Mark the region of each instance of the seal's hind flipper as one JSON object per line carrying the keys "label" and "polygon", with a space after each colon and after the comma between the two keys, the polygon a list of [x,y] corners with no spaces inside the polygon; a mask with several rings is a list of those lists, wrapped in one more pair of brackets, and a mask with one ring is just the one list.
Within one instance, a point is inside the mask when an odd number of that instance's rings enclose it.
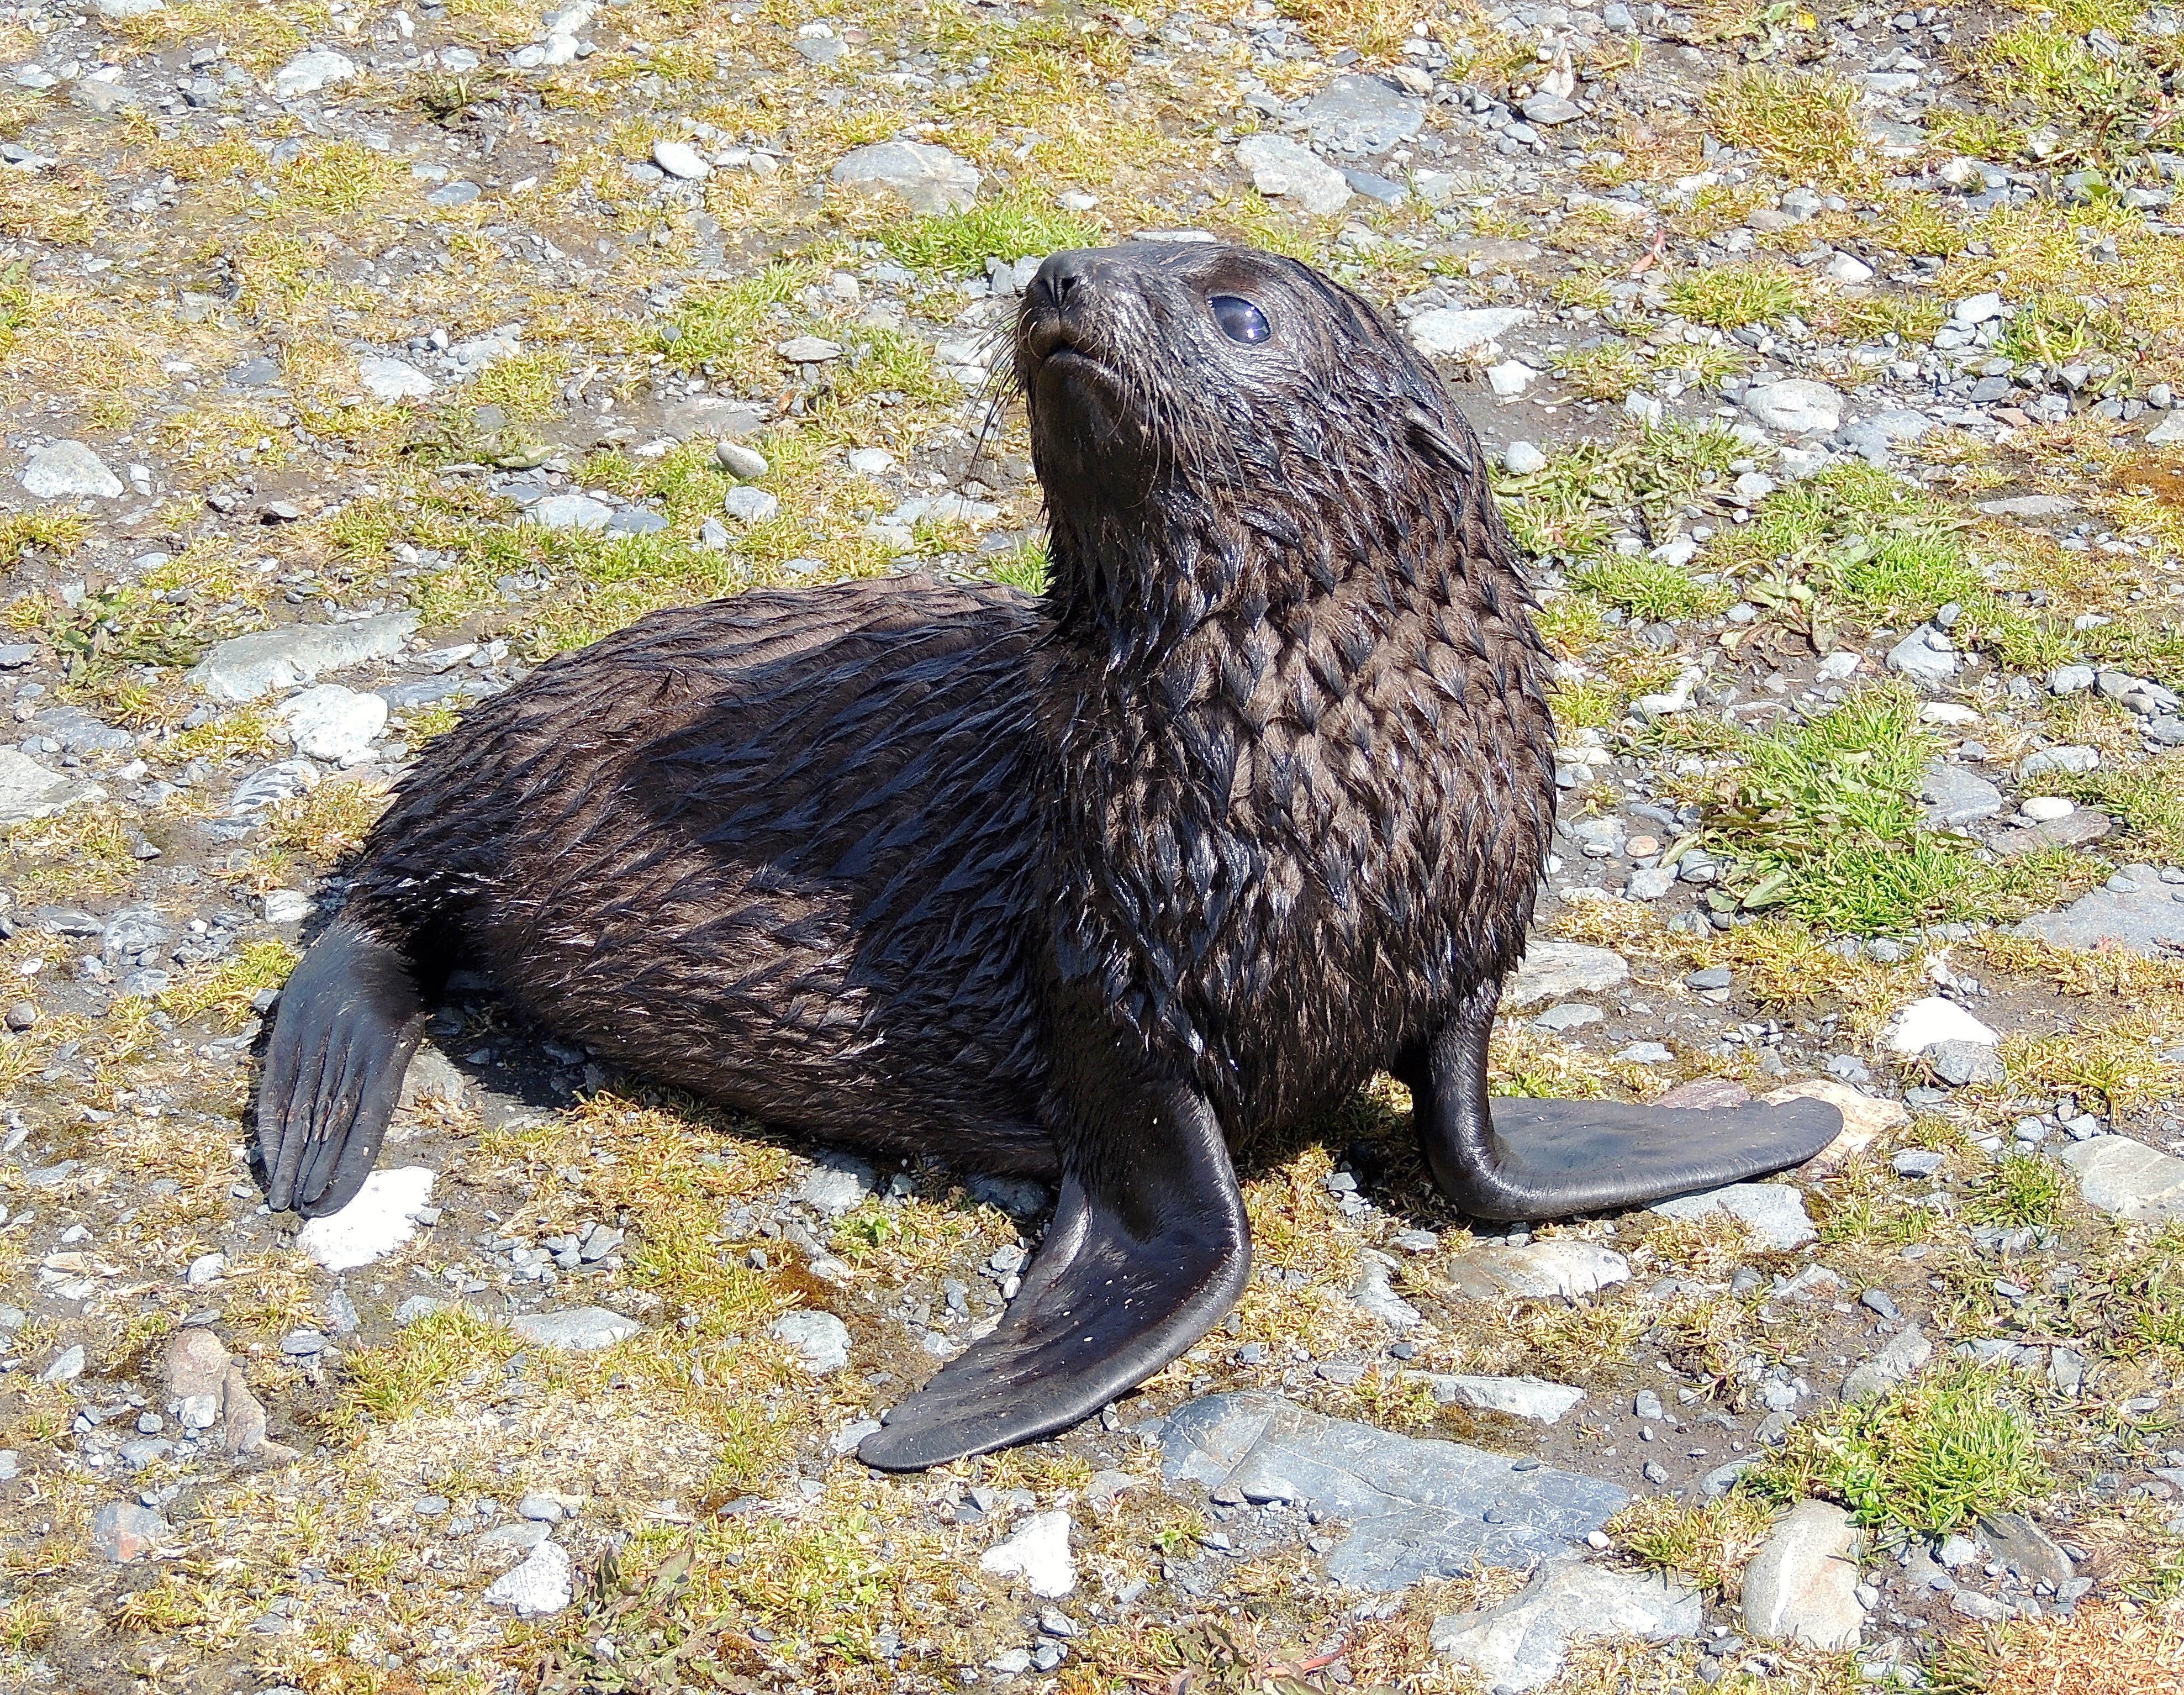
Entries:
{"label": "seal's hind flipper", "polygon": [[1635,1206],[1771,1174],[1802,1163],[1825,1148],[1843,1128],[1839,1109],[1815,1099],[1717,1108],[1658,1107],[1612,1101],[1541,1100],[1487,1096],[1485,1050],[1493,1012],[1490,990],[1468,1018],[1452,1024],[1431,1047],[1401,1068],[1414,1093],[1415,1117],[1423,1151],[1439,1185],[1456,1205],[1476,1218],[1501,1220],[1540,1220]]}
{"label": "seal's hind flipper", "polygon": [[421,1030],[424,1012],[417,984],[403,954],[349,923],[337,921],[313,944],[284,990],[268,1051],[255,1117],[269,1207],[316,1216],[337,1212],[353,1199],[370,1171]]}
{"label": "seal's hind flipper", "polygon": [[887,1470],[914,1470],[1053,1434],[1092,1415],[1180,1355],[1229,1310],[1249,1278],[1249,1225],[1223,1137],[1209,1108],[1195,1100],[1179,1111],[1151,1115],[1130,1151],[1111,1147],[1095,1171],[1066,1178],[1053,1223],[1000,1324],[888,1414],[883,1428],[864,1440],[857,1454],[867,1464]]}

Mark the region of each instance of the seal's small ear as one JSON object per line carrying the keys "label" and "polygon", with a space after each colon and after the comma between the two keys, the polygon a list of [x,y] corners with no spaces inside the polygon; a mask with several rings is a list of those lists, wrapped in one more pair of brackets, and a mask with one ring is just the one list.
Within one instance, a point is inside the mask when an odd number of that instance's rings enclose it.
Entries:
{"label": "seal's small ear", "polygon": [[1470,456],[1451,432],[1415,401],[1407,405],[1404,419],[1412,446],[1425,457],[1461,474],[1470,475],[1475,470]]}

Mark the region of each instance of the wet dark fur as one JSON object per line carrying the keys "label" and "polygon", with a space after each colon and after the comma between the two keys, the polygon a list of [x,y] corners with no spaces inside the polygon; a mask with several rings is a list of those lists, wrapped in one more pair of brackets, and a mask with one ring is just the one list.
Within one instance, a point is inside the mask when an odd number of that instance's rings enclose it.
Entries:
{"label": "wet dark fur", "polygon": [[[1100,367],[1040,357],[1055,298],[1028,297],[1017,354],[1051,526],[1051,587],[1043,598],[900,577],[669,610],[541,669],[427,748],[361,853],[347,917],[405,954],[427,995],[459,954],[475,959],[540,1020],[639,1070],[779,1124],[836,1141],[1024,1174],[1113,1157],[1053,1058],[1056,1022],[1101,1008],[1151,1070],[1195,1080],[1232,1144],[1309,1118],[1429,1037],[1515,963],[1553,824],[1547,665],[1471,432],[1424,362],[1362,301],[1303,266],[1260,254],[1202,249],[1136,254],[1146,282],[1111,276],[1071,332]],[[1204,319],[1206,272],[1226,267],[1263,301],[1290,342],[1275,350],[1226,346]]]}

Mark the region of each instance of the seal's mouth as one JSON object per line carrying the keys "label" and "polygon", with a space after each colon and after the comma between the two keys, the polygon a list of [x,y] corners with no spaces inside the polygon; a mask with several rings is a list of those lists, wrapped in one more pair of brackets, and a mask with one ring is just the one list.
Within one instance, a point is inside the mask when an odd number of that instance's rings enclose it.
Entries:
{"label": "seal's mouth", "polygon": [[1084,347],[1082,337],[1056,313],[1045,315],[1029,326],[1023,337],[1023,345],[1034,368],[1065,371],[1080,367],[1101,367],[1102,362]]}

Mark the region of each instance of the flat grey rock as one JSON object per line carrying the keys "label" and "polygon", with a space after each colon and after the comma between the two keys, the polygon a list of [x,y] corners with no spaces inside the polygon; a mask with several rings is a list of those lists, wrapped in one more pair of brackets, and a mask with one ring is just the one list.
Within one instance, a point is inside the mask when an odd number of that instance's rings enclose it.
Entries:
{"label": "flat grey rock", "polygon": [[1502,1006],[1513,1009],[1568,1000],[1575,995],[1596,993],[1629,980],[1629,963],[1609,950],[1584,945],[1533,939],[1518,968],[1503,987]]}
{"label": "flat grey rock", "polygon": [[124,484],[86,444],[75,440],[64,440],[29,450],[19,479],[27,492],[42,500],[88,498],[114,499],[124,493]]}
{"label": "flat grey rock", "polygon": [[1535,315],[1529,309],[1518,307],[1467,308],[1442,307],[1423,311],[1410,320],[1407,331],[1414,344],[1429,357],[1459,359],[1480,354],[1514,328],[1531,321]]}
{"label": "flat grey rock", "polygon": [[[424,372],[401,359],[369,355],[358,360],[359,376],[366,389],[377,399],[388,404],[427,397],[434,392],[435,384]],[[471,188],[471,198],[476,198],[474,185],[450,185],[427,197],[434,204],[461,204],[460,200],[451,202],[439,198],[458,186]]]}
{"label": "flat grey rock", "polygon": [[2081,847],[2107,838],[2115,828],[2110,817],[2092,806],[2082,806],[2062,818],[2043,820],[2028,827],[2004,831],[1996,835],[1988,845],[1999,856],[2008,858],[2053,847]]}
{"label": "flat grey rock", "polygon": [[1841,1392],[1843,1402],[1855,1402],[1869,1399],[1912,1377],[1931,1358],[1932,1344],[1917,1324],[1912,1324],[1892,1338],[1869,1359],[1852,1370],[1844,1380]]}
{"label": "flat grey rock", "polygon": [[171,1525],[160,1514],[135,1503],[107,1502],[92,1514],[90,1539],[93,1548],[106,1559],[117,1564],[131,1563],[146,1556],[175,1535]]}
{"label": "flat grey rock", "polygon": [[551,1616],[569,1606],[573,1595],[573,1567],[566,1553],[551,1541],[543,1541],[536,1546],[527,1558],[494,1581],[486,1591],[484,1597],[488,1603],[511,1607],[520,1617]]}
{"label": "flat grey rock", "polygon": [[1992,1044],[1960,1040],[1945,1040],[1930,1045],[1923,1056],[1942,1084],[1953,1088],[2004,1082],[2007,1070],[1997,1051]]}
{"label": "flat grey rock", "polygon": [[105,798],[105,790],[97,785],[53,771],[14,748],[0,747],[0,827],[54,817],[73,806]]}
{"label": "flat grey rock", "polygon": [[1855,1648],[1864,1628],[1864,1609],[1858,1599],[1857,1531],[1846,1512],[1829,1503],[1803,1500],[1774,1525],[1765,1544],[1746,1569],[1741,1593],[1746,1627],[1763,1639],[1799,1642],[1825,1651]]}
{"label": "flat grey rock", "polygon": [[1326,1562],[1330,1578],[1382,1593],[1433,1578],[1453,1576],[1477,1564],[1522,1564],[1568,1553],[1627,1502],[1629,1493],[1614,1484],[1542,1465],[1519,1471],[1512,1459],[1455,1442],[1406,1437],[1363,1424],[1320,1416],[1274,1394],[1249,1392],[1206,1397],[1179,1409],[1164,1422],[1159,1433],[1167,1480],[1235,1488],[1253,1502],[1283,1501],[1352,1528]]}
{"label": "flat grey rock", "polygon": [[283,702],[276,715],[288,729],[292,746],[301,755],[332,762],[352,762],[360,758],[387,726],[388,703],[376,694],[361,693],[334,684],[322,684],[307,689]]}
{"label": "flat grey rock", "polygon": [[1999,788],[1963,767],[1936,760],[1926,766],[1919,792],[1928,822],[1941,829],[1961,829],[1972,823],[1999,816],[2005,805]]}
{"label": "flat grey rock", "polygon": [[1237,161],[1251,176],[1253,186],[1262,196],[1290,199],[1309,213],[1323,215],[1338,210],[1351,199],[1353,191],[1344,173],[1324,162],[1301,143],[1286,137],[1263,133],[1245,137],[1237,146]]}
{"label": "flat grey rock", "polygon": [[1424,1374],[1424,1377],[1439,1405],[1457,1405],[1552,1425],[1585,1397],[1581,1388],[1529,1377],[1504,1377],[1464,1374]]}
{"label": "flat grey rock", "polygon": [[1892,648],[1885,659],[1887,668],[1927,687],[1937,687],[1954,676],[1958,662],[1956,649],[1946,633],[1930,626],[1922,626],[1908,633]]}
{"label": "flat grey rock", "polygon": [[768,1335],[794,1352],[811,1371],[823,1375],[842,1369],[849,1363],[850,1340],[847,1327],[833,1314],[815,1310],[796,1310],[783,1315],[769,1327]]}
{"label": "flat grey rock", "polygon": [[2020,1578],[2029,1583],[2043,1581],[2059,1587],[2070,1580],[2075,1572],[2075,1561],[2027,1516],[2020,1512],[1998,1512],[1979,1516],[1981,1538],[1992,1554]]}
{"label": "flat grey rock", "polygon": [[315,680],[321,674],[398,655],[419,622],[416,613],[402,611],[337,624],[294,624],[243,635],[220,644],[187,674],[187,680],[216,700],[241,703]]}
{"label": "flat grey rock", "polygon": [[227,805],[230,817],[242,817],[307,792],[320,780],[316,768],[306,759],[292,759],[271,763],[245,778],[237,786]]}
{"label": "flat grey rock", "polygon": [[527,521],[551,530],[572,530],[594,532],[604,531],[615,515],[613,508],[583,493],[566,493],[546,497],[535,502],[525,515]]}
{"label": "flat grey rock", "polygon": [[125,752],[135,748],[136,738],[129,732],[109,725],[81,708],[63,706],[47,709],[35,715],[31,722],[31,733],[55,740],[64,751],[80,756],[96,753]]}
{"label": "flat grey rock", "polygon": [[1612,1570],[1574,1558],[1548,1559],[1519,1594],[1494,1608],[1441,1617],[1431,1626],[1430,1642],[1434,1650],[1472,1668],[1496,1695],[1519,1695],[1547,1683],[1561,1671],[1571,1645],[1591,1639],[1624,1636],[1657,1642],[1691,1636],[1702,1620],[1701,1597],[1657,1574],[1641,1575]]}
{"label": "flat grey rock", "polygon": [[874,1192],[876,1179],[872,1165],[850,1155],[822,1156],[799,1187],[796,1199],[832,1218],[853,1209]]}
{"label": "flat grey rock", "polygon": [[518,1315],[511,1322],[511,1328],[527,1341],[543,1346],[580,1351],[600,1350],[638,1335],[643,1327],[635,1320],[596,1305],[550,1313]]}
{"label": "flat grey rock", "polygon": [[982,174],[971,162],[942,147],[923,142],[892,141],[856,148],[837,161],[829,176],[838,187],[867,193],[880,193],[899,200],[913,212],[926,215],[965,211],[973,204]]}
{"label": "flat grey rock", "polygon": [[2079,510],[2078,503],[2070,498],[2051,494],[2035,494],[1990,500],[1980,503],[1979,510],[1985,515],[2025,518],[2039,518],[2059,516]]}
{"label": "flat grey rock", "polygon": [[352,79],[359,74],[357,64],[340,53],[321,49],[300,53],[276,71],[272,81],[272,92],[277,100],[292,99]]}
{"label": "flat grey rock", "polygon": [[2176,898],[2184,889],[2162,882],[2159,867],[2141,864],[2127,867],[2124,877],[2137,888],[2120,891],[2108,886],[2095,889],[2059,912],[2033,915],[2017,926],[2017,933],[2059,945],[2081,949],[2117,948],[2157,958],[2169,953],[2170,944],[2184,944],[2184,902]]}
{"label": "flat grey rock", "polygon": [[1673,1218],[1696,1219],[1723,1213],[1742,1220],[1760,1246],[1776,1251],[1789,1251],[1817,1239],[1817,1231],[1808,1215],[1802,1195],[1794,1188],[1777,1182],[1730,1185],[1716,1190],[1655,1203],[1652,1209]]}
{"label": "flat grey rock", "polygon": [[2058,1157],[2077,1174],[2084,1200],[2098,1210],[2131,1221],[2159,1223],[2184,1220],[2184,1160],[2159,1151],[2121,1135],[2102,1135],[2062,1147]]}
{"label": "flat grey rock", "polygon": [[1841,393],[1830,385],[1809,379],[1793,378],[1770,384],[1757,385],[1747,389],[1742,401],[1744,410],[1762,426],[1789,434],[1831,433],[1841,425],[1844,402]]}
{"label": "flat grey rock", "polygon": [[1338,152],[1362,157],[1382,154],[1418,131],[1424,121],[1424,103],[1400,93],[1376,77],[1353,74],[1336,77],[1305,104],[1301,116],[1314,142]]}
{"label": "flat grey rock", "polygon": [[1537,126],[1552,127],[1573,121],[1584,115],[1580,109],[1569,99],[1541,91],[1524,101],[1520,109],[1524,120]]}
{"label": "flat grey rock", "polygon": [[1628,1259],[1612,1250],[1582,1242],[1557,1239],[1513,1246],[1487,1244],[1460,1256],[1447,1266],[1448,1282],[1458,1293],[1474,1299],[1563,1297],[1576,1297],[1628,1280],[1631,1273]]}

